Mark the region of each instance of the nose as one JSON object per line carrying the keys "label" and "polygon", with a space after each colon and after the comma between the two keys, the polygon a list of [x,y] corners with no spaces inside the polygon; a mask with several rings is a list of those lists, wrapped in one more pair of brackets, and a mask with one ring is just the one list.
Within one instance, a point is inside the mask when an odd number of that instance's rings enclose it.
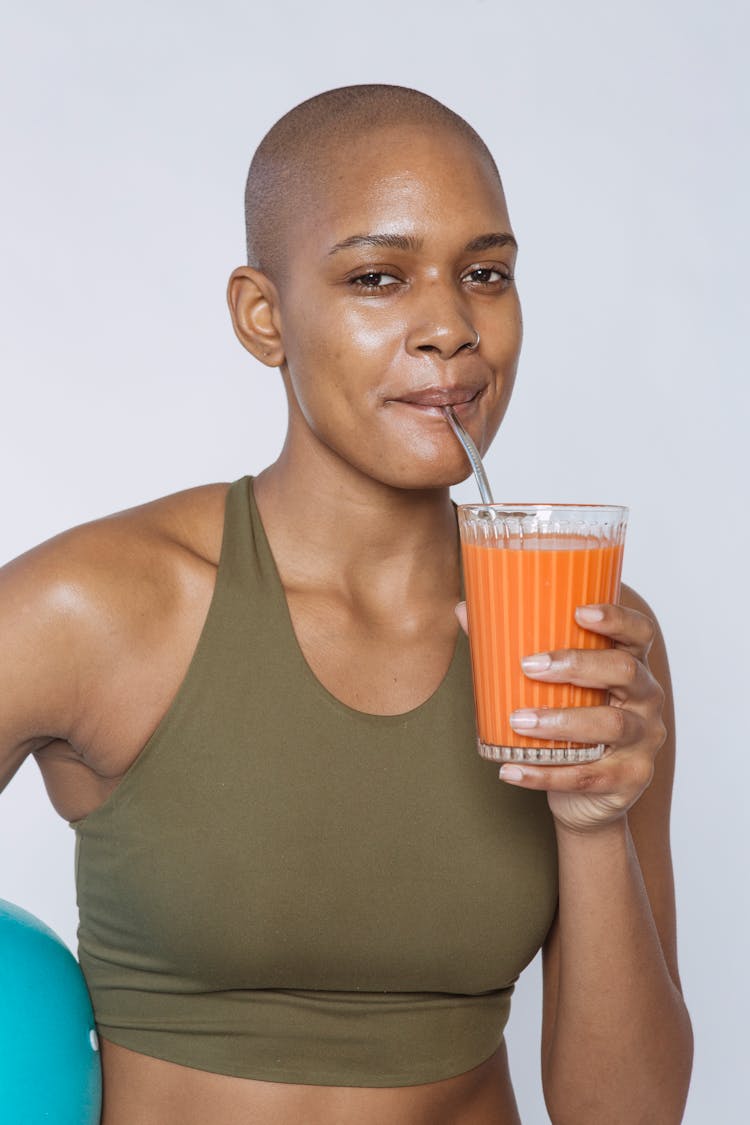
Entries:
{"label": "nose", "polygon": [[463,348],[469,351],[474,349],[478,342],[478,333],[473,326],[464,301],[447,285],[433,283],[413,311],[409,320],[406,344],[409,354],[434,353],[445,359],[450,358]]}

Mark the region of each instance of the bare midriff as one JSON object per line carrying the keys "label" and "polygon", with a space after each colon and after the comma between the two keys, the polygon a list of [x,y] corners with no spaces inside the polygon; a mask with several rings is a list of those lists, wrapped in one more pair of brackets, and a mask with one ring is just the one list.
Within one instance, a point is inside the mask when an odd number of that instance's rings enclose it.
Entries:
{"label": "bare midriff", "polygon": [[372,1088],[295,1085],[224,1076],[181,1066],[139,1054],[102,1040],[104,1107],[101,1125],[385,1125],[506,1125],[521,1125],[509,1077],[504,1045],[491,1058],[464,1074],[438,1082],[399,1088]]}

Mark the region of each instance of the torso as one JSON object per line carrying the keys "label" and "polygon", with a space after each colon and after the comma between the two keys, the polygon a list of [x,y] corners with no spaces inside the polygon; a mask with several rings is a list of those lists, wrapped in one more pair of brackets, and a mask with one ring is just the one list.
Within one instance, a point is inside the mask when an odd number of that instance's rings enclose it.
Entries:
{"label": "torso", "polygon": [[140,1055],[104,1042],[103,1055],[105,1101],[101,1125],[205,1125],[309,1125],[429,1125],[521,1125],[512,1090],[504,1046],[486,1062],[463,1075],[440,1082],[408,1087],[374,1089],[289,1085],[214,1075]]}
{"label": "torso", "polygon": [[[121,554],[123,538],[134,545],[126,567],[110,569],[112,589],[105,602],[116,607],[114,622],[96,622],[106,659],[93,659],[84,685],[86,702],[68,739],[50,741],[36,755],[55,808],[68,820],[82,819],[103,803],[129,769],[170,706],[187,671],[211,601],[221,547],[226,485],[216,485],[184,493],[100,524],[101,551],[112,560]],[[151,1058],[105,1042],[103,1046],[105,1105],[103,1125],[197,1125],[209,1119],[217,1125],[261,1122],[265,1125],[379,1123],[385,1120],[412,1125],[515,1125],[518,1120],[503,1049],[476,1069],[447,1081],[390,1089],[372,1089],[298,1086],[216,1075]],[[455,623],[445,612],[457,599],[450,590],[431,629],[358,623],[346,606],[320,592],[284,584],[298,642],[312,670],[329,691],[351,707],[374,713],[398,713],[417,706],[433,692],[449,666],[455,640]],[[335,620],[336,660],[329,642],[331,618]],[[278,569],[285,580],[282,558]]]}
{"label": "torso", "polygon": [[[220,556],[227,484],[192,489],[98,524],[109,569],[109,589],[98,592],[108,608],[107,619],[96,623],[101,636],[101,659],[94,657],[82,690],[86,703],[68,740],[52,740],[35,753],[55,808],[66,820],[79,820],[101,805],[133,763],[171,705],[189,665],[209,609]],[[450,665],[458,626],[451,609],[458,599],[458,590],[449,590],[430,621],[363,622],[342,600],[286,579],[283,556],[277,560],[298,642],[315,676],[337,698],[352,708],[374,714],[397,714],[412,710],[432,694]],[[121,554],[124,540],[139,545],[135,566],[130,554],[121,571],[112,565],[112,557]],[[108,621],[113,606],[118,628]]]}

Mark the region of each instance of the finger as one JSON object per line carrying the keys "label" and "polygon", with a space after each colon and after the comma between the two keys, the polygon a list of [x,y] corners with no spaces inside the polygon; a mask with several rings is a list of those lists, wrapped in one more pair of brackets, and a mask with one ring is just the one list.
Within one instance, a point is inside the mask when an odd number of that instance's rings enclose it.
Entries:
{"label": "finger", "polygon": [[617,605],[599,604],[578,607],[575,612],[576,622],[587,630],[610,638],[617,644],[638,655],[647,654],[653,642],[655,634],[655,624],[651,618],[636,610]]}
{"label": "finger", "polygon": [[602,744],[616,749],[648,740],[649,724],[646,718],[634,711],[620,707],[602,706],[559,709],[523,709],[515,711],[509,717],[510,725],[518,734],[551,741]]}
{"label": "finger", "polygon": [[533,654],[523,658],[521,662],[525,675],[533,680],[554,683],[568,683],[576,686],[609,690],[617,699],[639,701],[651,698],[658,702],[661,690],[648,669],[634,654],[622,647],[594,650],[578,649],[556,650],[551,652]]}
{"label": "finger", "polygon": [[467,602],[463,601],[456,605],[454,611],[462,629],[466,633],[468,633],[468,623],[466,603]]}
{"label": "finger", "polygon": [[500,768],[499,777],[504,781],[531,789],[566,793],[617,794],[626,804],[628,795],[642,792],[652,781],[654,765],[654,755],[646,751],[635,753],[607,753],[597,761],[575,765],[541,766],[522,763],[506,763]]}

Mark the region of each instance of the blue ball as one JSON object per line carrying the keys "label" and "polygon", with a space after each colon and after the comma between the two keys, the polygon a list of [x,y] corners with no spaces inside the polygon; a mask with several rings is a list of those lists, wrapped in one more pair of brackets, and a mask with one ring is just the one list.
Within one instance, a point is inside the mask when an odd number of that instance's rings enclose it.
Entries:
{"label": "blue ball", "polygon": [[93,1013],[86,985],[77,960],[57,935],[35,916],[0,898],[0,1118],[8,1125],[99,1125],[101,1110],[101,1066]]}

